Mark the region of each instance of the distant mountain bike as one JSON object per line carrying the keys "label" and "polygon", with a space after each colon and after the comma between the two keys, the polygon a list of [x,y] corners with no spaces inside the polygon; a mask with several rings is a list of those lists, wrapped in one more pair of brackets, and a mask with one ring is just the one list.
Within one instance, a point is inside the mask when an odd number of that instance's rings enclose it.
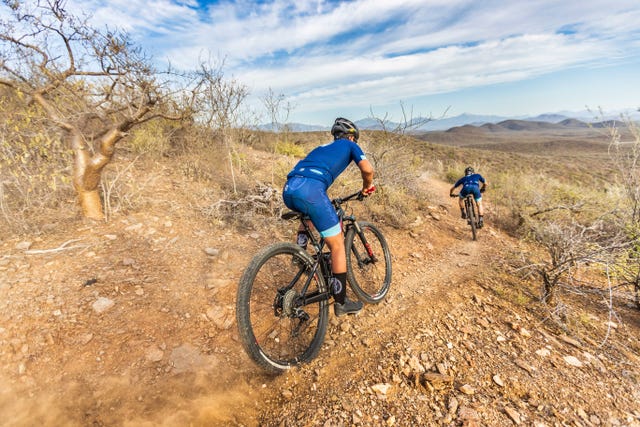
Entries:
{"label": "distant mountain bike", "polygon": [[[477,233],[478,229],[482,227],[479,221],[479,216],[476,203],[473,194],[469,193],[464,198],[464,211],[466,216],[467,224],[471,227],[472,237],[473,241],[477,240]],[[451,197],[459,197],[459,193],[450,194]]]}
{"label": "distant mountain bike", "polygon": [[[308,362],[317,356],[325,337],[328,323],[331,296],[329,285],[332,276],[330,252],[325,251],[325,241],[308,224],[309,217],[297,212],[286,212],[281,218],[288,220],[300,219],[310,237],[311,254],[295,243],[275,243],[265,248],[252,259],[241,278],[237,292],[236,315],[240,338],[246,352],[259,366],[272,373],[281,373],[293,366]],[[379,303],[386,297],[391,285],[392,267],[389,247],[381,231],[371,223],[357,221],[353,214],[347,215],[341,205],[353,199],[363,200],[363,195],[359,192],[346,197],[331,200],[342,223],[345,242],[348,283],[359,299],[372,304]]]}

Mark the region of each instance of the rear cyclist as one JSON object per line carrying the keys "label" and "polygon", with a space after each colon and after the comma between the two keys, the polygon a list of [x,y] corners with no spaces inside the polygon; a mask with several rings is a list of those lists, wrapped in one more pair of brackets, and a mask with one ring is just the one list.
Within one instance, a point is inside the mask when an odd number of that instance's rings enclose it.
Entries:
{"label": "rear cyclist", "polygon": [[464,206],[463,199],[469,194],[473,194],[475,200],[477,205],[479,218],[478,226],[480,229],[483,225],[483,210],[481,193],[485,191],[487,184],[485,179],[479,174],[474,172],[473,167],[469,166],[465,170],[465,175],[456,182],[450,189],[450,195],[452,195],[457,187],[462,186],[459,195],[459,205],[461,212],[461,218],[466,220],[466,214],[464,210]]}
{"label": "rear cyclist", "polygon": [[[330,288],[335,301],[334,312],[337,316],[358,313],[364,305],[361,301],[351,301],[346,298],[346,258],[344,241],[338,216],[327,194],[327,189],[352,161],[357,165],[361,172],[362,180],[362,195],[367,196],[375,191],[373,181],[374,169],[358,144],[359,131],[355,124],[345,118],[336,118],[331,130],[334,141],[315,148],[289,172],[283,191],[283,201],[288,208],[301,212],[309,216],[313,225],[325,240],[331,252],[331,266],[333,278]],[[298,244],[306,247],[307,237],[301,229],[298,234]]]}

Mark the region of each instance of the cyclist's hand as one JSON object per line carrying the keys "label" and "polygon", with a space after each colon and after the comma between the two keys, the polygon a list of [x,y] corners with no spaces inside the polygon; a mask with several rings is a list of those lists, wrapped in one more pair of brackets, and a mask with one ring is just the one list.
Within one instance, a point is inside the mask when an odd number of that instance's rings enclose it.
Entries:
{"label": "cyclist's hand", "polygon": [[457,194],[451,193],[450,192],[450,197],[453,197],[451,198],[456,197],[457,197]]}
{"label": "cyclist's hand", "polygon": [[364,197],[366,197],[372,194],[376,189],[375,185],[371,185],[369,188],[365,189],[364,188],[361,192]]}
{"label": "cyclist's hand", "polygon": [[485,187],[482,187],[480,190],[481,193],[484,193],[485,191]]}

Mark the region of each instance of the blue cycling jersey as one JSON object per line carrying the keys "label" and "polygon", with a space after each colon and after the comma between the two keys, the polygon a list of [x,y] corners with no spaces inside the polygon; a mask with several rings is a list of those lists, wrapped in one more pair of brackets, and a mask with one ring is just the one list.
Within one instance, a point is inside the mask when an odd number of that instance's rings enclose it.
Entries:
{"label": "blue cycling jersey", "polygon": [[366,158],[362,150],[356,143],[346,139],[338,139],[330,143],[317,147],[308,154],[306,158],[298,162],[291,172],[287,176],[287,181],[283,189],[283,200],[289,208],[309,215],[313,224],[323,237],[329,237],[339,234],[342,230],[338,216],[326,192],[328,188],[334,181],[349,165],[353,161],[357,164]]}
{"label": "blue cycling jersey", "polygon": [[471,187],[479,187],[481,183],[485,183],[485,179],[479,174],[475,173],[461,178],[455,183],[454,187],[463,186],[463,188],[469,189]]}
{"label": "blue cycling jersey", "polygon": [[464,198],[469,194],[473,194],[475,200],[480,202],[481,198],[480,188],[480,182],[485,183],[485,179],[481,175],[476,173],[461,178],[455,183],[454,187],[463,186],[459,194],[459,198]]}
{"label": "blue cycling jersey", "polygon": [[366,157],[359,145],[354,142],[347,139],[339,139],[329,143],[315,148],[302,160],[298,162],[291,172],[287,175],[287,179],[294,176],[313,178],[324,182],[327,189],[334,181],[348,166],[353,160],[356,164],[367,158]]}

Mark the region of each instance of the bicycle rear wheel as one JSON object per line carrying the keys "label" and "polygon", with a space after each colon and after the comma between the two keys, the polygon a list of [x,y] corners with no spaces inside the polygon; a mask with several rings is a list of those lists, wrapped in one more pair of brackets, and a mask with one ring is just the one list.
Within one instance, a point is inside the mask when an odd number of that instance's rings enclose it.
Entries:
{"label": "bicycle rear wheel", "polygon": [[478,219],[474,203],[472,199],[467,200],[467,214],[472,233],[472,238],[474,241],[477,240],[477,223]]}
{"label": "bicycle rear wheel", "polygon": [[347,277],[352,289],[360,299],[368,303],[378,303],[385,298],[390,288],[392,273],[391,254],[387,243],[381,231],[372,224],[365,222],[358,222],[362,235],[358,234],[355,227],[350,227],[345,238],[345,245],[347,268]]}
{"label": "bicycle rear wheel", "polygon": [[236,317],[240,338],[245,350],[252,360],[267,371],[275,374],[282,373],[293,366],[310,361],[318,354],[326,333],[328,318],[328,299],[316,298],[316,302],[305,305],[302,297],[317,296],[326,291],[325,281],[321,274],[311,274],[314,262],[310,256],[296,245],[289,243],[277,243],[264,249],[253,258],[241,277],[237,293],[236,310]]}

